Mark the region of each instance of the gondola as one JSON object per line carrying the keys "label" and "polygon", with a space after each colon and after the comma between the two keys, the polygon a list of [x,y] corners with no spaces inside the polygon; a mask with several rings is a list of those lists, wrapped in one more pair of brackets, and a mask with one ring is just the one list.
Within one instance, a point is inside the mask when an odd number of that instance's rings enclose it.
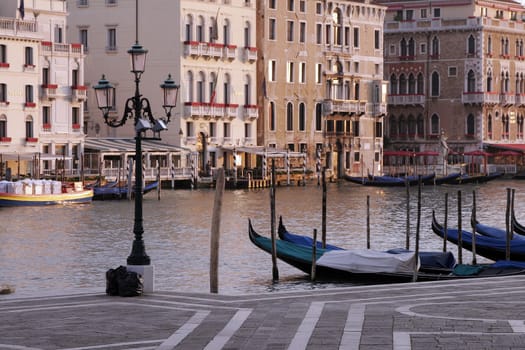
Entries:
{"label": "gondola", "polygon": [[[402,187],[407,185],[407,179],[410,186],[417,185],[420,177],[415,175],[403,177],[385,176],[377,176],[359,177],[344,175],[344,179],[350,182],[367,186],[384,187]],[[422,183],[430,181],[434,179],[435,174],[431,174],[427,175],[421,176]]]}
{"label": "gondola", "polygon": [[[435,252],[419,251],[420,271],[429,272],[451,272],[456,264],[455,256],[450,252]],[[280,239],[286,241],[301,245],[312,247],[313,245],[313,239],[307,236],[300,235],[289,232],[284,225],[281,217],[279,218],[278,233]],[[385,251],[388,253],[393,254],[411,252],[408,250],[399,248],[396,248]],[[344,250],[343,248],[325,243],[325,250]],[[318,241],[317,240],[316,245],[318,248],[322,248],[322,242]]]}
{"label": "gondola", "polygon": [[[484,236],[489,237],[505,240],[507,234],[506,230],[486,225],[479,223],[476,219],[475,226],[476,232]],[[512,235],[512,239],[525,240],[525,236],[518,234],[514,232]],[[474,223],[473,217],[471,220],[471,227]]]}
{"label": "gondola", "polygon": [[434,177],[434,178],[423,181],[424,186],[425,185],[440,185],[448,183],[454,181],[461,176],[461,173],[457,172],[459,173],[454,173],[447,175],[439,177]]}
{"label": "gondola", "polygon": [[[478,234],[476,234],[476,254],[495,261],[500,260],[504,260],[506,257],[506,249],[507,243],[505,239],[490,237]],[[515,261],[525,261],[525,240],[510,240],[510,258]],[[462,230],[462,247],[468,250],[472,251],[472,233],[464,230]],[[432,223],[432,229],[434,233],[443,238],[444,236],[444,229],[442,225],[438,223],[435,217],[435,213],[433,210]],[[447,240],[455,244],[458,244],[458,229],[447,229]]]}
{"label": "gondola", "polygon": [[[352,281],[362,283],[385,283],[414,281],[414,268],[418,261],[414,252],[395,254],[366,250],[329,250],[318,248],[315,256],[316,268],[316,278],[321,280]],[[472,266],[464,265],[458,266],[453,273],[428,273],[417,271],[415,275],[415,281],[430,281],[452,279],[504,276],[520,274],[525,274],[525,265],[498,262],[497,264]],[[276,257],[282,261],[308,274],[312,273],[313,247],[310,247],[276,239],[275,243],[276,249]],[[272,243],[271,239],[261,236],[254,229],[249,219],[248,232],[251,242],[260,249],[270,254],[272,250]]]}
{"label": "gondola", "polygon": [[[102,186],[94,187],[93,190],[94,194],[93,199],[96,200],[119,199],[126,199],[128,196],[128,186],[119,186],[115,184],[110,186]],[[156,189],[159,184],[157,180],[148,184],[143,188],[143,195]],[[134,186],[132,194],[134,194]]]}
{"label": "gondola", "polygon": [[482,175],[472,175],[464,174],[460,176],[446,182],[444,183],[452,185],[471,184],[478,184],[483,183],[494,180],[503,176],[505,174],[501,173],[492,173],[494,174]]}

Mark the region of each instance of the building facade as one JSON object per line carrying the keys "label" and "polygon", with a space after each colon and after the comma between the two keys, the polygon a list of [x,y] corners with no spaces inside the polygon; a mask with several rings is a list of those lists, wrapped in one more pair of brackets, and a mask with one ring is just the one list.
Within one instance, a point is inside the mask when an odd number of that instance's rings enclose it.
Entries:
{"label": "building facade", "polygon": [[80,160],[83,150],[84,134],[81,127],[83,120],[83,103],[86,98],[86,90],[83,84],[83,63],[84,55],[80,44],[69,44],[66,37],[67,11],[65,2],[58,0],[36,0],[26,3],[24,7],[19,0],[8,0],[0,3],[1,26],[0,35],[0,108],[0,175],[31,176],[46,175],[60,168],[62,172],[76,173],[80,168]]}
{"label": "building facade", "polygon": [[[117,88],[114,115],[121,118],[126,99],[133,95],[134,86],[130,67],[126,64],[129,60],[127,51],[137,40],[148,52],[146,70],[141,79],[141,93],[150,100],[154,116],[163,116],[161,91],[159,86],[170,73],[175,82],[180,84],[179,103],[172,112],[171,122],[161,136],[164,142],[184,148],[198,154],[196,167],[203,171],[206,167],[233,166],[234,147],[250,147],[256,145],[258,111],[256,97],[256,64],[258,52],[255,46],[256,25],[255,16],[255,4],[249,1],[237,0],[220,1],[160,0],[153,7],[148,2],[95,0],[69,0],[70,19],[69,34],[77,38],[87,50],[85,77],[89,85],[94,86],[103,74]],[[105,125],[94,98],[89,98],[86,119],[86,132],[90,135],[103,137],[132,136],[134,132],[132,123],[123,128],[113,129]],[[190,162],[189,158],[181,159],[182,163]]]}
{"label": "building facade", "polygon": [[388,6],[385,28],[385,77],[390,83],[386,132],[388,148],[393,150],[428,151],[443,154],[442,141],[446,140],[450,151],[458,154],[484,149],[516,146],[520,148],[524,141],[525,89],[525,67],[523,42],[525,38],[524,7],[515,1],[477,1],[471,0],[457,1],[451,0],[437,1],[396,1],[378,0]]}
{"label": "building facade", "polygon": [[258,65],[258,85],[263,90],[258,94],[261,113],[258,124],[258,143],[266,148],[283,148],[307,153],[308,168],[319,171],[319,162],[336,176],[381,172],[382,154],[382,119],[386,111],[386,91],[387,83],[383,81],[383,22],[386,8],[368,2],[336,1],[286,1],[258,0],[258,34],[257,45],[261,53]]}

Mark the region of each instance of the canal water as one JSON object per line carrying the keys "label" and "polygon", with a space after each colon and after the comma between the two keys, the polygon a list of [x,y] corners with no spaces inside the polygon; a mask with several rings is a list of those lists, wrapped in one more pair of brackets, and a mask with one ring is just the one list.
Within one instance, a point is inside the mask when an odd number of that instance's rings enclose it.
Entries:
{"label": "canal water", "polygon": [[[125,264],[131,248],[134,210],[133,201],[98,201],[84,205],[22,208],[0,208],[0,284],[13,285],[16,289],[15,296],[105,288],[105,270]],[[160,202],[154,192],[144,196],[144,239],[147,252],[155,269],[155,291],[209,292],[209,253],[211,218],[215,193],[213,189],[192,190],[162,190]],[[338,285],[334,283],[312,283],[303,272],[278,261],[280,281],[272,284],[271,256],[252,245],[248,237],[248,218],[260,234],[269,236],[271,223],[269,189],[229,190],[224,192],[220,242],[219,293],[228,294],[315,289]],[[367,195],[370,199],[370,226],[371,248],[381,250],[404,246],[407,228],[406,188],[379,188],[367,187],[343,182],[327,184],[327,242],[349,248],[366,248]],[[421,189],[420,250],[442,250],[443,242],[431,231],[431,216],[434,209],[440,221],[444,218],[445,192],[449,196],[448,227],[455,227],[458,220],[457,192],[462,191],[462,222],[464,228],[470,230],[470,213],[472,206],[472,192],[476,192],[477,217],[482,223],[505,228],[506,188],[516,188],[515,205],[518,220],[525,222],[525,182],[517,180],[497,180],[481,185],[443,186],[426,186]],[[322,191],[315,180],[303,187],[278,187],[276,191],[276,215],[282,215],[287,228],[292,232],[311,235],[315,227],[321,233]],[[410,248],[414,248],[417,225],[418,187],[410,187]],[[470,252],[463,251],[464,262],[470,262]],[[457,256],[457,247],[449,243],[447,247]]]}

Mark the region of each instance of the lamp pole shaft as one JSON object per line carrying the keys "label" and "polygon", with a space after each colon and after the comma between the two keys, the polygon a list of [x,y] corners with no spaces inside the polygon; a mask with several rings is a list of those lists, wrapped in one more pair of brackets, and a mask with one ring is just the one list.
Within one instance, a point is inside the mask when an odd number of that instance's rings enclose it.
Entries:
{"label": "lamp pole shaft", "polygon": [[[134,225],[134,239],[131,253],[127,260],[127,265],[150,265],[150,258],[146,253],[143,238],[144,229],[143,226],[143,204],[142,181],[142,133],[137,130],[135,140],[136,144],[135,161],[135,202]],[[135,123],[135,125],[139,117],[141,119],[141,97],[139,89],[140,78],[136,75],[135,82],[135,94],[133,102]]]}

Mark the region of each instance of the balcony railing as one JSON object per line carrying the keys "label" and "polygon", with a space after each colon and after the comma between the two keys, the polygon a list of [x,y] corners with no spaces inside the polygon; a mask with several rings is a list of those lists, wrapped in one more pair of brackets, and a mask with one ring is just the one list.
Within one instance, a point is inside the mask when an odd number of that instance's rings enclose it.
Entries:
{"label": "balcony railing", "polygon": [[507,93],[503,93],[501,94],[500,95],[500,102],[501,104],[506,106],[515,104],[516,96],[515,94]]}
{"label": "balcony railing", "polygon": [[237,116],[238,106],[237,104],[222,104],[216,103],[192,102],[185,102],[184,107],[184,117],[197,118],[201,117],[222,118],[234,118]]}
{"label": "balcony railing", "polygon": [[493,92],[488,92],[478,91],[476,92],[463,92],[462,97],[462,104],[500,104],[500,94]]}
{"label": "balcony railing", "polygon": [[78,101],[83,101],[87,99],[87,87],[82,85],[71,86],[72,92],[72,99]]}
{"label": "balcony railing", "polygon": [[52,54],[63,55],[68,55],[74,57],[80,57],[83,53],[83,48],[81,44],[69,44],[55,43],[48,41],[42,41],[41,44],[42,50],[45,56]]}
{"label": "balcony railing", "polygon": [[388,95],[388,104],[393,105],[424,105],[425,103],[426,96],[422,94],[401,94],[397,95]]}
{"label": "balcony railing", "polygon": [[0,143],[9,143],[13,140],[12,139],[11,137],[0,137]]}
{"label": "balcony railing", "polygon": [[243,115],[245,120],[253,120],[258,118],[258,106],[256,105],[244,105],[243,108],[244,108],[244,112]]}
{"label": "balcony railing", "polygon": [[42,98],[47,99],[52,99],[56,98],[57,94],[57,90],[58,86],[57,84],[45,84],[41,86],[42,90]]}
{"label": "balcony railing", "polygon": [[354,100],[324,100],[323,105],[323,110],[324,114],[331,114],[338,113],[352,115],[356,114],[361,115],[366,113],[366,101]]}
{"label": "balcony railing", "polygon": [[252,62],[256,61],[257,59],[257,48],[253,47],[245,47],[244,50],[245,60]]}
{"label": "balcony railing", "polygon": [[220,43],[208,42],[190,41],[186,41],[183,43],[184,47],[184,56],[202,57],[218,59],[225,58],[231,60],[235,59],[236,55],[236,45],[227,45]]}

